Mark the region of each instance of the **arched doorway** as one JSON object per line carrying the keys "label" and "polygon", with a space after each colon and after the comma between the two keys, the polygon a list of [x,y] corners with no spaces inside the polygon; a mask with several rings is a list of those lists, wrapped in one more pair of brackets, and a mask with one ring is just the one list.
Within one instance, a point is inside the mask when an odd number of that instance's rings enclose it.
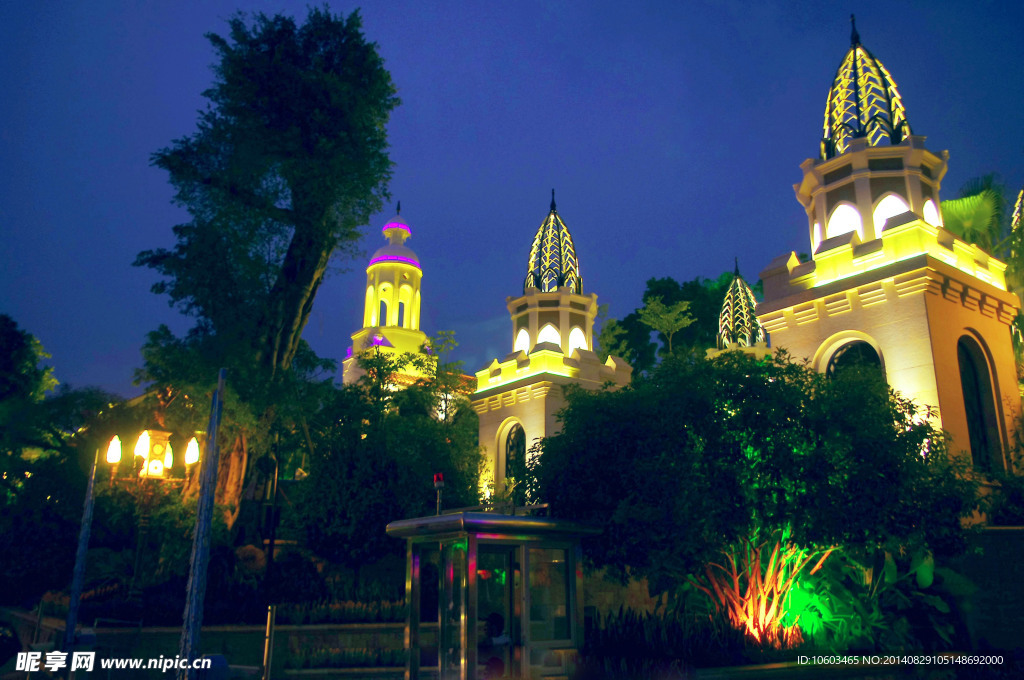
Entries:
{"label": "arched doorway", "polygon": [[507,483],[511,479],[516,485],[512,492],[517,501],[525,494],[525,489],[520,488],[525,479],[526,463],[526,438],[524,428],[516,422],[509,430],[505,438],[504,449],[504,458],[505,462],[504,477]]}
{"label": "arched doorway", "polygon": [[984,471],[991,471],[995,468],[1001,468],[1001,451],[999,430],[991,376],[983,350],[974,338],[967,335],[960,338],[957,344],[957,353],[964,407],[967,424],[972,462],[975,468]]}
{"label": "arched doorway", "polygon": [[884,371],[880,357],[874,347],[868,342],[861,340],[855,340],[841,346],[833,353],[828,362],[825,372],[829,378],[835,377],[837,373],[849,368],[875,368],[884,375]]}

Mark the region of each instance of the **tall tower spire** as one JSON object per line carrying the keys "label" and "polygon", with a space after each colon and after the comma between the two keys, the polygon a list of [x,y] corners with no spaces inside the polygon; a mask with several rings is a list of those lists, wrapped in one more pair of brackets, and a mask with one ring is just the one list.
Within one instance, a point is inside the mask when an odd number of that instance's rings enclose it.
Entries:
{"label": "tall tower spire", "polygon": [[883,64],[863,46],[851,14],[851,46],[840,64],[827,97],[820,156],[824,160],[846,153],[852,139],[867,138],[869,147],[885,144],[898,144],[912,134],[903,103],[895,82]]}
{"label": "tall tower spire", "polygon": [[506,489],[527,455],[528,443],[555,433],[559,429],[556,414],[566,405],[563,387],[573,385],[586,389],[601,389],[609,385],[620,387],[628,384],[633,369],[621,359],[609,356],[604,362],[595,351],[593,327],[598,308],[596,294],[583,294],[578,263],[572,239],[558,212],[553,188],[549,212],[533,238],[522,295],[505,299],[511,322],[512,353],[494,361],[476,373],[477,387],[471,403],[479,418],[479,441],[488,461],[483,480],[485,495],[490,487],[499,492]]}
{"label": "tall tower spire", "polygon": [[574,294],[582,294],[582,281],[572,238],[565,224],[557,212],[553,188],[549,214],[536,232],[531,247],[526,278],[524,284],[524,292],[531,288],[535,288],[542,292],[552,292],[562,287],[568,287]]}
{"label": "tall tower spire", "polygon": [[[372,347],[380,351],[397,354],[419,352],[428,338],[420,329],[420,314],[422,270],[417,255],[404,242],[411,237],[411,230],[403,218],[398,213],[383,226],[382,233],[388,242],[374,253],[367,266],[363,327],[352,335],[352,345],[344,362],[343,382],[349,384],[363,375],[356,356],[360,352]],[[418,376],[409,373],[409,385]],[[395,210],[400,211],[400,201]]]}

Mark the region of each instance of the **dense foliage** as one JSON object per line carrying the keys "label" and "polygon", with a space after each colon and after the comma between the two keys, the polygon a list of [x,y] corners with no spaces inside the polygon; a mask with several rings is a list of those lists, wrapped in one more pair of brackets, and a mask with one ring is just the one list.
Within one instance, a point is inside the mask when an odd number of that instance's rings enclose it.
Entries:
{"label": "dense foliage", "polygon": [[87,437],[76,435],[87,422],[94,421],[115,398],[97,390],[58,389],[52,369],[42,364],[48,356],[36,338],[20,328],[9,316],[0,315],[0,535],[7,546],[17,546],[17,559],[0,560],[0,603],[20,603],[31,600],[56,584],[65,585],[69,579],[84,495],[86,468],[94,453],[93,442]]}
{"label": "dense foliage", "polygon": [[[467,399],[449,391],[457,385],[462,366],[431,360],[413,355],[391,355],[370,350],[359,359],[366,373],[358,384],[338,390],[330,418],[324,419],[315,437],[319,441],[299,507],[310,548],[323,557],[352,567],[403,551],[402,543],[385,535],[386,523],[398,519],[433,514],[435,504],[434,473],[445,475],[444,507],[464,507],[479,503],[479,477],[482,459],[477,442],[478,420]],[[404,367],[418,360],[429,376],[401,391],[395,388],[395,377]]]}
{"label": "dense foliage", "polygon": [[959,551],[965,542],[960,520],[976,506],[973,483],[958,475],[946,458],[943,438],[914,405],[889,391],[879,375],[860,371],[843,372],[833,381],[784,357],[758,362],[732,351],[714,360],[669,358],[646,378],[619,392],[575,392],[570,394],[561,434],[547,439],[535,466],[539,493],[557,515],[599,523],[605,532],[586,547],[589,559],[623,576],[629,573],[648,578],[653,592],[672,592],[727,551],[786,537],[782,545],[824,551],[833,546],[888,550],[928,549],[942,553]]}

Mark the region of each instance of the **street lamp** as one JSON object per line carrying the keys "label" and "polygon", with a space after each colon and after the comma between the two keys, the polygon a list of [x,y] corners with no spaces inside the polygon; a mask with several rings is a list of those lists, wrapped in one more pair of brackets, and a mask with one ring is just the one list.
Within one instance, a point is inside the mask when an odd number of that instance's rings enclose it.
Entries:
{"label": "street lamp", "polygon": [[[74,647],[78,611],[84,579],[85,561],[93,516],[95,475],[101,449],[97,448],[90,469],[71,586],[63,647],[68,652]],[[169,441],[170,433],[160,430],[146,430],[139,438],[133,452],[144,459],[140,475],[141,480],[151,477],[162,478],[173,464],[173,454]],[[111,465],[111,484],[115,480],[117,467],[122,457],[121,437],[113,435],[106,448],[105,462]],[[189,443],[186,454],[186,467],[198,461],[198,445],[194,436]],[[140,507],[139,548],[142,544],[142,536],[148,523],[147,508]],[[140,551],[137,547],[135,566],[132,579],[134,589],[135,578],[138,571]]]}

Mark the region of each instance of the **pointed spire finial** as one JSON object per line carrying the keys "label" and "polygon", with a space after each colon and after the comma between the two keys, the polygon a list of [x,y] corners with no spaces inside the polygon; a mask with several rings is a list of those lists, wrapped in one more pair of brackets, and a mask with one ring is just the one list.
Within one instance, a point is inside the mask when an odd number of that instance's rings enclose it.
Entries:
{"label": "pointed spire finial", "polygon": [[860,44],[860,37],[855,24],[855,15],[851,13],[851,46],[856,46]]}
{"label": "pointed spire finial", "polygon": [[740,274],[738,266],[738,257],[734,257],[735,266],[734,267],[734,276],[739,278]]}
{"label": "pointed spire finial", "polygon": [[401,209],[401,204],[400,199],[397,203],[396,210],[396,214],[400,215]]}
{"label": "pointed spire finial", "polygon": [[552,198],[550,206],[551,213],[556,211],[555,194],[555,190],[556,189],[552,188]]}

